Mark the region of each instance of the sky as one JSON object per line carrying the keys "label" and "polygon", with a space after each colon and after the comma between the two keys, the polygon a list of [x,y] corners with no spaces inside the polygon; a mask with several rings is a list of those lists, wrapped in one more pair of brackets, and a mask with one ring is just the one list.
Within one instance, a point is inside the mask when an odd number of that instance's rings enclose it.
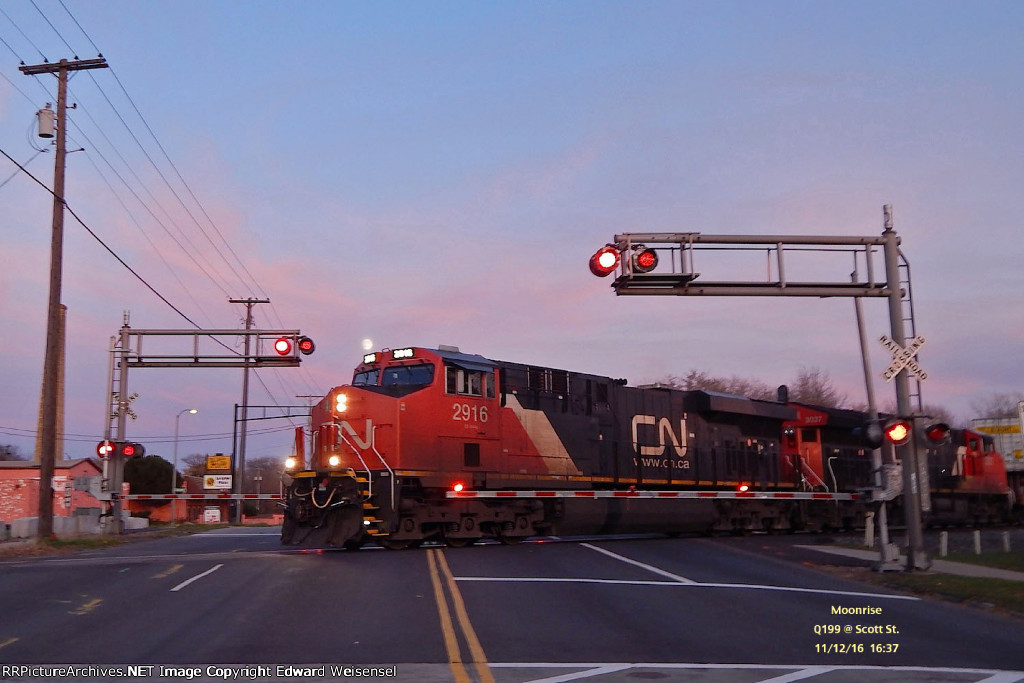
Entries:
{"label": "sky", "polygon": [[[110,69],[77,72],[70,81],[69,150],[66,201],[89,228],[175,307],[204,328],[242,328],[245,311],[228,298],[267,297],[273,303],[255,307],[257,328],[299,329],[318,345],[298,369],[261,370],[251,383],[251,405],[301,405],[350,379],[368,338],[376,348],[449,344],[487,357],[650,382],[695,370],[783,385],[805,368],[822,368],[853,403],[864,403],[865,383],[851,298],[620,297],[585,265],[593,252],[623,231],[758,235],[881,235],[883,205],[891,203],[904,254],[911,266],[917,332],[928,339],[918,358],[928,373],[922,398],[966,420],[979,400],[1024,390],[1024,249],[1021,232],[1024,209],[1024,5],[1018,2],[357,2],[181,0],[2,0],[0,15],[0,148],[50,188],[54,151],[35,135],[35,113],[57,97],[55,77],[22,75],[17,66],[104,55]],[[68,306],[64,452],[69,458],[90,456],[105,426],[109,345],[127,311],[136,330],[193,327],[145,286],[69,216],[66,220],[62,300]],[[45,332],[52,196],[5,158],[0,158],[0,440],[31,456],[37,425]],[[241,402],[242,370],[138,369],[128,380],[136,415],[127,435],[170,458],[178,425],[178,454],[231,452],[234,404]],[[894,387],[880,376],[891,357],[876,339],[890,332],[885,301],[865,300],[873,383],[881,402],[892,401]],[[296,422],[253,422],[246,459],[287,456]]]}

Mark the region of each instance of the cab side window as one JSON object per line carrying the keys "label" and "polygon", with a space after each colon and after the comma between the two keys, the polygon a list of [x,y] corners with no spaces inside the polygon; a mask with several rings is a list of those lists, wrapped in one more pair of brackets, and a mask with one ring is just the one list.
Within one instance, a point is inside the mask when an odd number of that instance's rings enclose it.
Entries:
{"label": "cab side window", "polygon": [[446,365],[446,393],[454,395],[461,395],[494,398],[495,394],[494,373],[475,370],[467,370],[454,365]]}

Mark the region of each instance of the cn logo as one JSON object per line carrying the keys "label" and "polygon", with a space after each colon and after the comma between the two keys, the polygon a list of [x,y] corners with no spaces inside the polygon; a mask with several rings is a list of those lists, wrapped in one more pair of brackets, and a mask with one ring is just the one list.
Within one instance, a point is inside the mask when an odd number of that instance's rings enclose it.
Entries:
{"label": "cn logo", "polygon": [[361,438],[348,421],[340,421],[339,428],[343,436],[346,432],[350,435],[355,444],[359,449],[364,450],[371,448],[373,441],[373,428],[371,419],[366,419],[365,435],[365,439]]}
{"label": "cn logo", "polygon": [[[656,456],[664,454],[667,444],[666,438],[672,445],[677,456],[682,457],[686,456],[686,419],[680,419],[680,430],[678,438],[673,431],[671,424],[667,418],[658,419],[654,416],[648,415],[635,415],[632,420],[631,429],[634,449],[639,455],[650,456]],[[641,426],[657,427],[658,446],[639,446],[638,432]]]}

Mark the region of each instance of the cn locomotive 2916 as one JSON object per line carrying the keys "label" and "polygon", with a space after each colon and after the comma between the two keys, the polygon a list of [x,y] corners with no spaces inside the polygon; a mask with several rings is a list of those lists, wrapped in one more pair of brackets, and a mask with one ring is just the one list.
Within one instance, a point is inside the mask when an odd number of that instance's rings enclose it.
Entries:
{"label": "cn locomotive 2916", "polygon": [[[370,540],[394,550],[432,539],[459,547],[487,537],[511,544],[536,535],[590,533],[695,532],[815,529],[861,525],[869,504],[863,494],[873,482],[870,451],[863,436],[866,414],[705,392],[628,386],[625,380],[488,359],[445,347],[388,349],[364,356],[349,385],[336,387],[311,410],[311,452],[306,459],[302,429],[296,434],[296,454],[288,460],[282,543],[355,548]],[[1001,460],[979,434],[956,431],[942,454],[935,453],[937,490],[931,500],[940,515],[997,519],[1008,514],[1012,499]]]}

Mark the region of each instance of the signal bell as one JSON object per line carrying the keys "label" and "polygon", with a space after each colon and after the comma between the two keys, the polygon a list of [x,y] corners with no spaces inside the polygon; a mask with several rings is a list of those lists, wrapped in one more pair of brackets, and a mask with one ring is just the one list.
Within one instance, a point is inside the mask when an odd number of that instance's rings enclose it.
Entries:
{"label": "signal bell", "polygon": [[620,252],[613,246],[605,246],[597,251],[591,258],[589,264],[590,270],[595,276],[604,277],[610,274],[618,267],[620,260]]}

